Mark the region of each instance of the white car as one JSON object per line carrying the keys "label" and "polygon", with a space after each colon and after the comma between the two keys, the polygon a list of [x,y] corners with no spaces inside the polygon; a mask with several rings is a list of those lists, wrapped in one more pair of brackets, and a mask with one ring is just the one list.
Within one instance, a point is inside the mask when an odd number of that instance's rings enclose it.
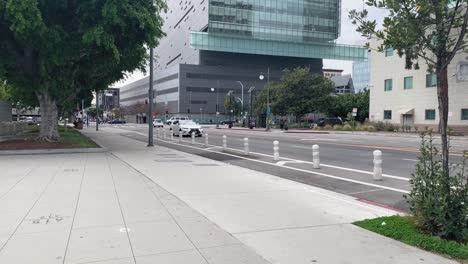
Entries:
{"label": "white car", "polygon": [[191,120],[178,120],[180,121],[175,121],[173,124],[173,135],[178,137],[181,133],[182,136],[191,136],[194,132],[196,136],[200,137],[203,135],[203,131],[202,127],[198,124]]}
{"label": "white car", "polygon": [[166,124],[168,125],[172,125],[175,122],[181,120],[191,120],[187,117],[171,117],[170,119],[166,120]]}
{"label": "white car", "polygon": [[154,119],[153,122],[153,127],[158,128],[163,128],[164,126],[164,124],[161,119]]}

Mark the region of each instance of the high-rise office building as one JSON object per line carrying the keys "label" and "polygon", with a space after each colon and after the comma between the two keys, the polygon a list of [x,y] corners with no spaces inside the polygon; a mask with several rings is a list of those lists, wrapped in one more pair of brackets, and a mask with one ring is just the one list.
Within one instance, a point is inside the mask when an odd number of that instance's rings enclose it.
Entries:
{"label": "high-rise office building", "polygon": [[[248,112],[249,88],[254,87],[257,92],[265,86],[269,70],[270,80],[279,80],[284,69],[305,66],[310,68],[311,73],[321,74],[324,59],[353,60],[365,60],[368,52],[360,47],[335,44],[340,32],[341,0],[170,0],[168,4],[168,11],[163,15],[165,20],[164,29],[166,35],[155,50],[156,57],[155,70],[155,93],[156,113],[161,114],[166,112],[173,113],[216,113],[216,104],[220,105],[219,112],[224,113],[223,101],[226,94],[232,90],[239,99],[244,102],[244,108]],[[126,105],[142,102],[147,98],[148,77],[121,88],[121,103]],[[264,80],[259,79],[260,74],[266,75]]]}

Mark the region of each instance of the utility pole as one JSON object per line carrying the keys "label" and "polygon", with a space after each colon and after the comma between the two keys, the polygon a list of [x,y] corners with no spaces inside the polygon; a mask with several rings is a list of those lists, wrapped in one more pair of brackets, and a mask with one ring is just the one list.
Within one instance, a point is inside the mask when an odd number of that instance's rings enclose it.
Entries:
{"label": "utility pole", "polygon": [[95,90],[96,98],[96,121],[95,119],[96,123],[96,131],[99,131],[99,95],[97,91],[98,90]]}
{"label": "utility pole", "polygon": [[154,66],[153,64],[154,54],[153,48],[150,47],[150,63],[149,90],[149,95],[148,116],[148,143],[147,147],[153,147],[154,145],[153,130],[153,85],[154,74],[153,70]]}
{"label": "utility pole", "polygon": [[248,125],[250,129],[253,129],[252,121],[253,107],[253,90],[256,88],[252,86],[251,88],[250,86],[249,92],[248,90],[250,97],[250,106],[249,117],[249,121]]}

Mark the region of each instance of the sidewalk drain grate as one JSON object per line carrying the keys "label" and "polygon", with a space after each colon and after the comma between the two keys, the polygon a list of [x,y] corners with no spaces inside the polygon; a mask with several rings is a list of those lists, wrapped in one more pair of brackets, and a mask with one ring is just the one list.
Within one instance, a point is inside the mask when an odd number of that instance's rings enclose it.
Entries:
{"label": "sidewalk drain grate", "polygon": [[221,165],[215,164],[193,164],[194,166],[205,167],[212,167],[219,166]]}
{"label": "sidewalk drain grate", "polygon": [[172,160],[166,159],[168,160],[155,160],[153,161],[162,163],[166,162],[179,163],[191,163],[191,161],[189,160],[177,159],[179,160]]}

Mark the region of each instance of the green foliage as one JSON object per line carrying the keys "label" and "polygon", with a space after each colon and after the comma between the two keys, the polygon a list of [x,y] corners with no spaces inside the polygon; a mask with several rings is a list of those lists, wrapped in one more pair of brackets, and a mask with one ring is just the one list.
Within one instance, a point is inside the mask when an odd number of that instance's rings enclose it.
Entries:
{"label": "green foliage", "polygon": [[[161,0],[110,0],[94,1],[88,0],[78,1],[0,0],[0,79],[6,80],[12,88],[13,96],[24,103],[34,106],[41,102],[45,109],[55,109],[55,105],[60,109],[67,109],[74,102],[89,98],[92,91],[104,89],[125,76],[125,72],[131,72],[138,69],[144,70],[146,66],[147,48],[156,46],[163,35],[161,13],[165,8],[165,2]],[[49,120],[41,126],[41,132],[51,125],[56,131],[56,120]]]}
{"label": "green foliage", "polygon": [[68,129],[66,130],[62,128],[60,132],[61,134],[61,138],[59,142],[66,144],[68,148],[99,148],[99,146],[93,141],[79,132],[73,129]]}
{"label": "green foliage", "polygon": [[465,154],[465,159],[461,167],[452,167],[449,172],[444,171],[441,160],[439,156],[439,151],[433,142],[432,132],[427,131],[421,134],[422,141],[420,150],[421,154],[416,165],[416,172],[414,173],[410,182],[412,186],[411,192],[407,197],[410,207],[411,212],[415,215],[416,222],[424,231],[442,238],[463,242],[468,242],[468,179],[466,173],[466,151]]}
{"label": "green foliage", "polygon": [[419,229],[416,223],[416,219],[413,217],[391,216],[389,217],[384,217],[356,222],[354,223],[355,225],[382,235],[388,237],[398,240],[404,243],[453,258],[462,259],[468,259],[468,244],[458,243],[453,241],[449,241],[439,238],[439,237],[426,234]]}
{"label": "green foliage", "polygon": [[347,124],[348,126],[349,124],[350,130],[356,130],[356,129],[358,125],[358,123],[352,113],[348,113],[347,115],[346,122],[347,120]]}
{"label": "green foliage", "polygon": [[9,90],[7,86],[6,82],[4,82],[0,80],[0,100],[6,100],[4,101],[10,100],[11,94],[10,96]]}
{"label": "green foliage", "polygon": [[371,125],[367,125],[367,131],[370,132],[375,132],[378,130],[374,127],[376,126]]}
{"label": "green foliage", "polygon": [[233,94],[229,94],[231,95],[225,96],[224,101],[224,106],[229,115],[230,113],[230,111],[233,110],[232,115],[235,116],[240,116],[242,111],[242,105],[238,98]]}
{"label": "green foliage", "polygon": [[358,109],[357,117],[355,119],[360,122],[364,122],[369,116],[370,92],[369,90],[365,90],[355,94],[343,94],[332,97],[330,102],[325,111],[328,116],[339,117],[344,117],[351,113],[354,107]]}
{"label": "green foliage", "polygon": [[329,125],[325,125],[323,128],[323,130],[332,130],[335,128],[333,126]]}
{"label": "green foliage", "polygon": [[[271,110],[273,114],[280,115],[293,114],[300,118],[308,113],[319,112],[323,112],[330,103],[331,98],[330,94],[334,91],[334,84],[329,80],[319,75],[310,75],[310,68],[297,68],[284,71],[281,80],[277,82],[271,82],[269,85]],[[255,108],[256,114],[266,114],[266,109],[267,87],[258,94]]]}

